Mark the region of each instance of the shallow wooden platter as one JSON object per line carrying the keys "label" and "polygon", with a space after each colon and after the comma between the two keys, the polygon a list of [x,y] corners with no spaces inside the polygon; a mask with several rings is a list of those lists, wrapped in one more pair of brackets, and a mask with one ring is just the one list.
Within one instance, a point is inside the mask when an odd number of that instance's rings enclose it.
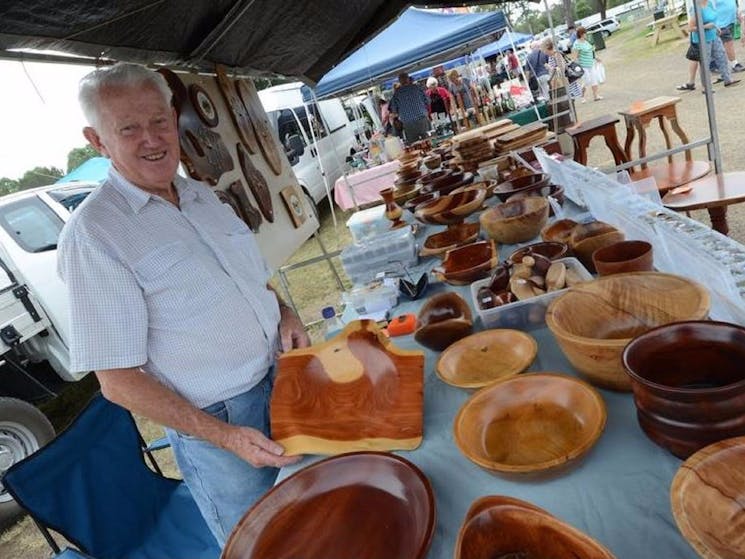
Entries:
{"label": "shallow wooden platter", "polygon": [[435,500],[429,481],[417,467],[403,458],[388,453],[358,452],[330,458],[310,465],[277,485],[247,512],[232,531],[221,555],[222,559],[324,559],[348,557],[358,559],[424,559],[434,534],[435,516]]}
{"label": "shallow wooden platter", "polygon": [[446,252],[441,267],[433,268],[432,272],[435,277],[452,285],[466,285],[487,276],[498,263],[498,250],[495,242],[491,240],[477,242],[451,249]]}
{"label": "shallow wooden platter", "polygon": [[583,381],[565,375],[550,373],[527,373],[499,380],[477,392],[461,408],[454,422],[455,442],[464,455],[479,466],[496,473],[511,474],[532,474],[563,466],[585,454],[601,436],[606,422],[606,408],[603,400],[597,391]]}
{"label": "shallow wooden platter", "polygon": [[441,232],[429,236],[424,242],[420,252],[421,256],[443,255],[447,251],[462,245],[471,243],[477,239],[480,231],[480,223],[463,223],[456,225]]}
{"label": "shallow wooden platter", "polygon": [[671,488],[671,500],[674,517],[682,534],[697,552],[705,559],[742,559],[745,555],[745,437],[735,437],[705,447],[688,458],[681,466],[673,480]]}
{"label": "shallow wooden platter", "polygon": [[535,558],[568,559],[614,559],[614,555],[606,548],[585,534],[555,517],[546,511],[528,502],[505,496],[487,496],[476,500],[471,506],[459,532],[455,550],[455,559],[531,559]]}
{"label": "shallow wooden platter", "polygon": [[278,361],[278,373],[271,399],[271,429],[273,439],[285,447],[286,454],[336,454],[361,450],[415,449],[421,443],[423,430],[423,382],[424,354],[420,351],[398,349],[369,319],[350,323],[337,336],[326,342],[283,354]]}
{"label": "shallow wooden platter", "polygon": [[516,375],[529,367],[535,358],[538,347],[534,338],[522,331],[506,329],[492,329],[473,334],[454,343],[442,353],[436,365],[436,373],[445,383],[464,388],[480,388],[502,378]]}

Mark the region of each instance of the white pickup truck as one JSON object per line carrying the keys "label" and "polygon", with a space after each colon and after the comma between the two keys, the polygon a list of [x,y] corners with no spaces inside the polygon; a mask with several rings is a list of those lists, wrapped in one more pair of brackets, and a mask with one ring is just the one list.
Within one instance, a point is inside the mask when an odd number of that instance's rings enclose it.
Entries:
{"label": "white pickup truck", "polygon": [[2,477],[6,470],[50,440],[55,435],[52,426],[45,416],[30,402],[54,395],[65,381],[77,381],[86,374],[69,370],[68,333],[68,310],[65,286],[56,274],[56,252],[58,236],[72,212],[97,185],[93,183],[70,183],[31,189],[0,198],[0,526],[16,513],[17,507],[2,485]]}

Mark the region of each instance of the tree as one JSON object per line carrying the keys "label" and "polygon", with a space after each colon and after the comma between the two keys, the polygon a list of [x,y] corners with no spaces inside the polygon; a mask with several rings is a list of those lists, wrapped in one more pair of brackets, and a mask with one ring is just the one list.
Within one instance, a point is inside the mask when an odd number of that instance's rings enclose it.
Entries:
{"label": "tree", "polygon": [[99,156],[99,153],[94,149],[92,145],[88,144],[86,146],[74,148],[68,153],[67,160],[67,172],[69,173],[91,158]]}
{"label": "tree", "polygon": [[600,16],[601,20],[607,19],[606,18],[606,12],[608,5],[608,0],[595,0],[596,3],[599,11],[600,11]]}
{"label": "tree", "polygon": [[9,194],[15,192],[19,189],[18,180],[12,179],[6,177],[2,177],[0,180],[0,195],[4,195]]}
{"label": "tree", "polygon": [[33,169],[28,171],[17,181],[18,185],[18,190],[23,190],[40,186],[48,185],[53,183],[64,175],[64,173],[61,169],[54,167],[36,167]]}
{"label": "tree", "polygon": [[562,0],[562,4],[564,13],[564,17],[567,27],[570,27],[574,25],[574,8],[572,0]]}

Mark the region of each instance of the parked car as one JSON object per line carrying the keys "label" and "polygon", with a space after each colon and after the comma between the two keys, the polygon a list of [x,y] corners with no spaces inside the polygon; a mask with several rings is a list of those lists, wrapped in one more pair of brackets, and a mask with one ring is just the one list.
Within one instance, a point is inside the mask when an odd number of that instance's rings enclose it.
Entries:
{"label": "parked car", "polygon": [[604,38],[609,37],[613,32],[617,31],[620,27],[620,23],[615,17],[611,17],[605,19],[601,21],[590,25],[586,27],[587,34],[590,35],[598,31],[601,31]]}

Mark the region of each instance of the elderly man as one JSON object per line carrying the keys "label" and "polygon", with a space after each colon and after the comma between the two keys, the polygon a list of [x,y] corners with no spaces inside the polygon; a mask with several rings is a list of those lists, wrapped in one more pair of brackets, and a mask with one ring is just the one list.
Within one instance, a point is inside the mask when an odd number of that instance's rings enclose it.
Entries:
{"label": "elderly man", "polygon": [[550,77],[548,69],[548,56],[541,50],[541,45],[539,41],[535,41],[531,43],[531,50],[526,59],[527,64],[531,77],[535,79],[536,88],[540,97],[546,101],[549,97],[549,81]]}
{"label": "elderly man", "polygon": [[389,104],[389,110],[402,121],[406,142],[411,143],[426,137],[430,130],[429,111],[429,99],[421,88],[414,84],[407,73],[403,73],[398,76],[400,86],[395,92]]}
{"label": "elderly man", "polygon": [[269,438],[268,410],[274,358],[278,349],[309,344],[301,322],[267,285],[269,274],[250,229],[205,185],[176,175],[180,154],[175,110],[170,106],[171,92],[162,76],[139,65],[119,64],[93,72],[81,80],[79,99],[89,125],[83,132],[87,140],[113,163],[108,178],[72,216],[60,236],[58,256],[60,275],[68,287],[71,319],[70,359],[75,370],[95,370],[105,398],[165,426],[181,472],[212,532],[221,545],[242,513],[274,483],[278,468],[299,459],[283,456],[283,448]]}

